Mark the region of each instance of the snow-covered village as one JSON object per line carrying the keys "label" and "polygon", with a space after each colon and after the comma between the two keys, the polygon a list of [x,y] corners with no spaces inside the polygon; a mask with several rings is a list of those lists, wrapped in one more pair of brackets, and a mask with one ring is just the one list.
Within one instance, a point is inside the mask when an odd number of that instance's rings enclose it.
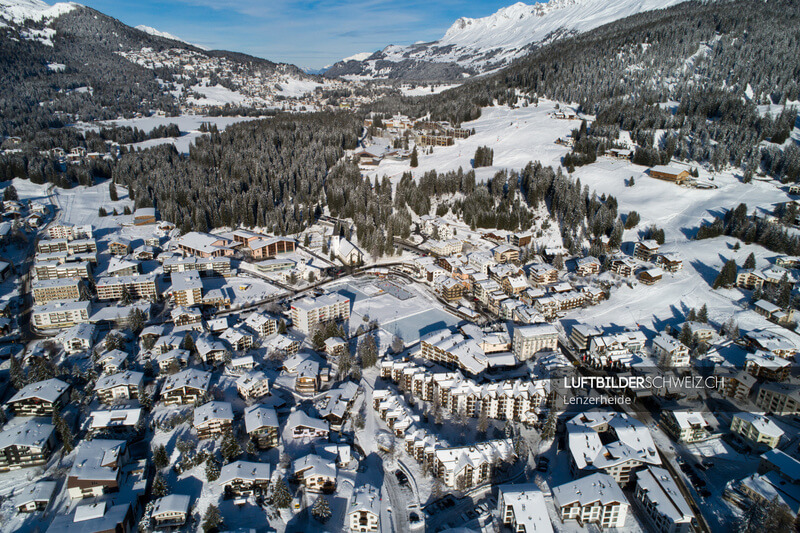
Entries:
{"label": "snow-covered village", "polygon": [[[800,373],[796,366],[800,296],[800,94],[796,34],[800,10],[791,0],[705,2],[570,0],[508,6],[483,18],[459,18],[441,40],[357,54],[314,73],[243,54],[206,49],[147,26],[131,27],[88,6],[5,0],[0,1],[0,39],[4,51],[0,151],[0,531],[29,533],[270,532],[643,532],[798,531],[800,509]],[[757,54],[764,68],[742,65]]]}

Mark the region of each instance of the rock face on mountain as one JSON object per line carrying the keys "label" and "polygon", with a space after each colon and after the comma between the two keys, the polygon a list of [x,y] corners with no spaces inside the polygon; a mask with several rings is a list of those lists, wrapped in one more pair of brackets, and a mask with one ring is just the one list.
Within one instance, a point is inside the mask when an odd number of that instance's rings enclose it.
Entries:
{"label": "rock face on mountain", "polygon": [[563,37],[590,30],[613,21],[638,13],[671,6],[679,3],[683,0],[551,0],[547,3],[527,4],[520,2],[504,8],[485,18],[460,18],[451,26],[440,40],[403,46],[390,45],[370,55],[359,54],[335,64],[325,72],[331,77],[345,76],[349,77],[430,80],[456,80],[492,71],[505,66],[515,59],[528,53],[531,49]]}

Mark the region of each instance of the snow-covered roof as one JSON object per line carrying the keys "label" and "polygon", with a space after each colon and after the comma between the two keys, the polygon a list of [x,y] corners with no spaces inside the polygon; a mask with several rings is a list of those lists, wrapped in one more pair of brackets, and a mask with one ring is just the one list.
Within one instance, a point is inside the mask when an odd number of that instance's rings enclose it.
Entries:
{"label": "snow-covered roof", "polygon": [[105,410],[97,410],[91,412],[91,429],[97,429],[108,428],[117,426],[132,427],[139,422],[142,412],[142,408],[134,408],[117,407]]}
{"label": "snow-covered roof", "polygon": [[[511,506],[513,510],[515,523],[524,528],[525,533],[552,533],[553,530],[543,493],[535,483],[513,485],[499,485],[499,498],[503,501],[505,506]],[[505,508],[501,512],[505,516]]]}
{"label": "snow-covered roof", "polygon": [[193,425],[197,427],[212,420],[234,420],[232,404],[228,402],[218,401],[211,401],[194,409],[193,418]]}
{"label": "snow-covered roof", "polygon": [[263,427],[279,427],[278,417],[275,409],[261,405],[256,404],[246,408],[244,414],[245,427],[247,432],[249,433]]}
{"label": "snow-covered roof", "polygon": [[126,447],[126,442],[121,440],[95,439],[82,441],[77,449],[76,456],[69,474],[69,478],[98,481],[111,481],[117,479],[120,464],[120,458]]}
{"label": "snow-covered roof", "polygon": [[301,426],[311,428],[320,431],[329,432],[328,422],[320,419],[309,416],[306,412],[298,409],[292,412],[287,419],[286,426],[290,429]]}
{"label": "snow-covered roof", "polygon": [[21,489],[21,491],[14,495],[13,499],[15,507],[19,507],[29,503],[43,501],[50,502],[57,486],[57,481],[39,481],[35,483],[27,485]]}
{"label": "snow-covered roof", "polygon": [[763,413],[743,412],[739,412],[734,415],[734,418],[738,418],[751,425],[757,430],[759,434],[775,438],[779,438],[784,434],[783,430]]}
{"label": "snow-covered roof", "polygon": [[25,446],[29,447],[42,448],[52,435],[55,429],[48,418],[37,418],[23,419],[18,417],[5,426],[0,433],[0,450],[4,450],[11,446]]}
{"label": "snow-covered roof", "polygon": [[348,508],[348,514],[356,512],[366,512],[371,513],[377,516],[380,514],[381,505],[380,490],[369,484],[365,484],[354,488]]}
{"label": "snow-covered roof", "polygon": [[191,500],[190,496],[178,494],[171,494],[160,498],[155,501],[152,511],[152,516],[156,517],[162,514],[169,513],[188,513],[189,507]]}
{"label": "snow-covered roof", "polygon": [[708,427],[709,425],[700,411],[671,411],[671,413],[680,429],[690,429],[698,427]]}
{"label": "snow-covered roof", "polygon": [[314,454],[309,454],[293,462],[293,472],[296,474],[303,471],[303,477],[316,476],[321,476],[329,478],[336,478],[336,468],[335,464],[326,459]]}
{"label": "snow-covered roof", "polygon": [[190,387],[202,390],[207,390],[211,379],[211,374],[207,372],[192,368],[190,368],[167,377],[162,388],[162,393],[167,392],[184,387]]}
{"label": "snow-covered roof", "polygon": [[684,498],[677,484],[667,470],[659,467],[650,466],[636,474],[638,488],[646,492],[647,498],[653,505],[659,514],[668,518],[670,522],[677,524],[690,522],[694,516],[690,507]]}
{"label": "snow-covered roof", "polygon": [[26,385],[11,398],[8,403],[12,403],[32,399],[37,399],[52,403],[58,400],[69,388],[68,384],[56,378],[46,380],[37,382]]}
{"label": "snow-covered roof", "polygon": [[134,371],[125,371],[108,375],[104,375],[99,378],[95,386],[96,390],[103,390],[121,386],[139,386],[143,383],[144,375],[143,373]]}
{"label": "snow-covered roof", "polygon": [[554,503],[560,508],[577,502],[581,507],[588,506],[598,503],[605,505],[616,503],[628,504],[628,501],[620,487],[610,475],[598,472],[552,488]]}
{"label": "snow-covered roof", "polygon": [[271,471],[270,464],[266,463],[242,461],[235,461],[222,467],[218,481],[218,484],[223,486],[233,481],[238,479],[251,482],[258,481],[269,481],[271,476]]}

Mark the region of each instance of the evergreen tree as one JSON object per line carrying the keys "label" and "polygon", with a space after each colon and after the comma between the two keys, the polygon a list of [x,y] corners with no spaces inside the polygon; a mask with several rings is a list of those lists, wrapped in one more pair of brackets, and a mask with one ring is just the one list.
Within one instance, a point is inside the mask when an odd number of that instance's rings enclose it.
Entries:
{"label": "evergreen tree", "polygon": [[279,334],[286,334],[287,330],[286,321],[282,319],[281,318],[278,322],[277,330]]}
{"label": "evergreen tree", "polygon": [[17,390],[21,390],[26,384],[26,377],[24,372],[19,361],[13,353],[10,358],[9,376],[12,384]]}
{"label": "evergreen tree", "polygon": [[216,505],[210,504],[206,510],[203,518],[202,527],[204,533],[214,533],[218,531],[223,524],[223,519]]}
{"label": "evergreen tree", "polygon": [[688,323],[684,323],[680,332],[678,340],[682,343],[687,346],[692,346],[692,333]]}
{"label": "evergreen tree", "polygon": [[128,317],[128,324],[130,328],[134,335],[138,336],[139,333],[144,329],[146,316],[144,312],[141,309],[135,308],[129,312]]}
{"label": "evergreen tree", "polygon": [[631,229],[638,225],[640,218],[639,214],[635,211],[630,211],[625,221],[625,226],[624,224],[625,229]]}
{"label": "evergreen tree", "polygon": [[151,490],[153,495],[157,497],[161,497],[165,496],[169,494],[169,487],[165,479],[161,473],[157,473],[154,479],[153,484]]}
{"label": "evergreen tree", "polygon": [[358,353],[361,363],[362,368],[368,368],[373,366],[377,363],[378,355],[378,351],[375,338],[372,334],[366,334],[358,347]]}
{"label": "evergreen tree", "polygon": [[312,507],[311,512],[312,516],[319,522],[324,524],[331,516],[331,511],[327,500],[324,495],[320,495]]}
{"label": "evergreen tree", "polygon": [[64,419],[57,410],[54,410],[52,417],[52,423],[56,430],[62,443],[64,452],[67,454],[71,452],[74,448],[73,434],[68,425]]}
{"label": "evergreen tree", "polygon": [[19,199],[17,191],[14,185],[9,185],[4,189],[3,196],[3,201],[18,201]]}
{"label": "evergreen tree", "polygon": [[744,263],[743,268],[746,269],[755,269],[756,267],[756,259],[754,255],[755,254],[751,252],[747,257]]}
{"label": "evergreen tree", "polygon": [[169,464],[169,458],[165,447],[163,444],[156,447],[153,451],[153,463],[156,469],[160,470],[167,467]]}
{"label": "evergreen tree", "polygon": [[273,502],[276,508],[283,509],[289,508],[291,503],[291,495],[287,486],[282,476],[279,476],[273,488]]}
{"label": "evergreen tree", "polygon": [[101,217],[106,217],[108,213],[107,212],[104,207],[100,207],[98,210],[98,216]]}
{"label": "evergreen tree", "polygon": [[220,447],[220,451],[226,464],[231,462],[237,458],[242,453],[242,449],[232,431],[230,431],[225,433]]}
{"label": "evergreen tree", "polygon": [[557,414],[555,409],[551,408],[549,412],[543,429],[540,437],[544,440],[548,440],[555,437],[557,426]]}
{"label": "evergreen tree", "polygon": [[735,284],[737,275],[737,266],[734,260],[731,259],[726,262],[713,284],[713,288],[716,289],[722,287],[729,287]]}
{"label": "evergreen tree", "polygon": [[191,354],[196,354],[196,347],[192,336],[190,332],[187,332],[184,337],[183,348]]}
{"label": "evergreen tree", "polygon": [[418,167],[418,156],[417,147],[415,146],[412,151],[410,159],[410,165],[413,169],[414,168]]}
{"label": "evergreen tree", "polygon": [[218,462],[213,455],[209,455],[206,460],[205,473],[207,481],[212,482],[216,481],[220,475],[220,466]]}
{"label": "evergreen tree", "polygon": [[116,190],[116,186],[112,180],[109,184],[109,193],[111,201],[118,201],[118,195]]}
{"label": "evergreen tree", "polygon": [[708,323],[708,312],[707,305],[704,303],[697,315],[697,320],[702,323]]}

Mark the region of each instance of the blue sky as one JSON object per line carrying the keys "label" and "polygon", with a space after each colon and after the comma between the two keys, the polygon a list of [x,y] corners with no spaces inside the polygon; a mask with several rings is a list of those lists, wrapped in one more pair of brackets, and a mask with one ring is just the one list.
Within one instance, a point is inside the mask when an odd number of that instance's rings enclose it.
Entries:
{"label": "blue sky", "polygon": [[458,17],[482,17],[493,13],[502,7],[512,4],[514,0],[340,0],[78,0],[78,2],[114,17],[131,26],[144,24],[205,47],[243,52],[276,61],[290,62],[302,67],[319,68],[356,53],[378,50],[389,44],[404,44],[438,39]]}

